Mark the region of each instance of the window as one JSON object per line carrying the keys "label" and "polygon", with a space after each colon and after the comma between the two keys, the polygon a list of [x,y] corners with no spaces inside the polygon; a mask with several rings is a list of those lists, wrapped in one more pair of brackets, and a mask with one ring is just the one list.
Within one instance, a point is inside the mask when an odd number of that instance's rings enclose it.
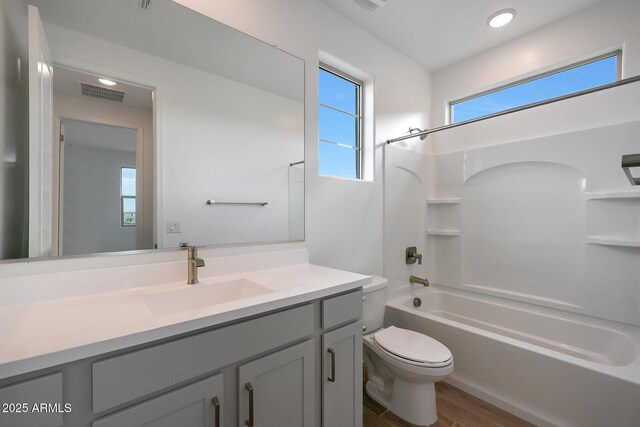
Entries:
{"label": "window", "polygon": [[121,226],[126,227],[132,227],[136,225],[136,168],[131,168],[121,167]]}
{"label": "window", "polygon": [[620,77],[620,66],[621,50],[595,58],[503,87],[488,92],[450,103],[451,123],[456,123],[488,115],[513,108],[592,88],[617,81]]}
{"label": "window", "polygon": [[362,179],[362,82],[347,75],[331,67],[322,65],[319,70],[319,171],[320,175],[357,179]]}

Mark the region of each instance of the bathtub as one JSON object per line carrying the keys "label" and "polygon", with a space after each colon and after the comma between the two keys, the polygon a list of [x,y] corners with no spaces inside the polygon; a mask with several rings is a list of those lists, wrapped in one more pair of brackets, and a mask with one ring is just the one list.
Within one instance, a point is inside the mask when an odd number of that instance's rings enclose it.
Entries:
{"label": "bathtub", "polygon": [[[454,289],[434,286],[394,298],[387,303],[385,314],[385,325],[393,325],[418,331],[439,340],[453,352],[455,372],[445,381],[537,425],[544,426],[640,426],[640,328]],[[421,307],[414,307],[413,298],[420,298]]]}

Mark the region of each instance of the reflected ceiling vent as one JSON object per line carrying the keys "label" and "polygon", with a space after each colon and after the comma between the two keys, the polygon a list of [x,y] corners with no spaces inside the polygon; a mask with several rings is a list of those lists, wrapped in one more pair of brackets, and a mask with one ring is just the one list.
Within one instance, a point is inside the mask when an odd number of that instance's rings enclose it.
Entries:
{"label": "reflected ceiling vent", "polygon": [[125,92],[107,88],[80,82],[81,90],[81,94],[88,97],[122,103],[124,98]]}
{"label": "reflected ceiling vent", "polygon": [[146,10],[150,7],[151,1],[152,0],[122,0],[124,3],[131,6],[140,8]]}
{"label": "reflected ceiling vent", "polygon": [[356,4],[357,4],[364,9],[370,12],[374,12],[375,11],[386,4],[387,4],[388,0],[354,0]]}

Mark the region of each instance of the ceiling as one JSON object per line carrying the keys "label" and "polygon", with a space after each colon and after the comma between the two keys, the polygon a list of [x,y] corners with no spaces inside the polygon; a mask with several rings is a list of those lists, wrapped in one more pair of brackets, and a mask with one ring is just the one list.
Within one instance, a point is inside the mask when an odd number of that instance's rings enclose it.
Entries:
{"label": "ceiling", "polygon": [[[356,4],[354,0],[321,0],[343,15],[431,71],[439,69],[514,38],[581,10],[603,1],[599,0],[451,0],[388,0],[387,4],[373,12],[368,12]],[[513,21],[503,28],[494,29],[487,26],[487,18],[496,11],[508,8],[516,9],[517,13]]]}
{"label": "ceiling", "polygon": [[[30,4],[37,6],[45,26],[45,33],[54,25],[96,37],[115,44],[224,77],[263,90],[298,101],[304,99],[304,63],[300,59],[171,1],[153,1],[147,10],[132,6],[136,4],[136,0],[29,0]],[[55,62],[56,55],[55,46],[51,46]]]}

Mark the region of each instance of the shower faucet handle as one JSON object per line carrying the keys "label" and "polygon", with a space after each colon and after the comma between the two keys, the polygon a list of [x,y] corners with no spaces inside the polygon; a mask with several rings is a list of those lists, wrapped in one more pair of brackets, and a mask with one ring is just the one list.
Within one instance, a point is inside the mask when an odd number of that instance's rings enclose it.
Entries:
{"label": "shower faucet handle", "polygon": [[407,265],[414,264],[416,263],[416,260],[421,266],[422,262],[422,254],[417,253],[417,248],[415,247],[407,247],[405,251],[405,261]]}

